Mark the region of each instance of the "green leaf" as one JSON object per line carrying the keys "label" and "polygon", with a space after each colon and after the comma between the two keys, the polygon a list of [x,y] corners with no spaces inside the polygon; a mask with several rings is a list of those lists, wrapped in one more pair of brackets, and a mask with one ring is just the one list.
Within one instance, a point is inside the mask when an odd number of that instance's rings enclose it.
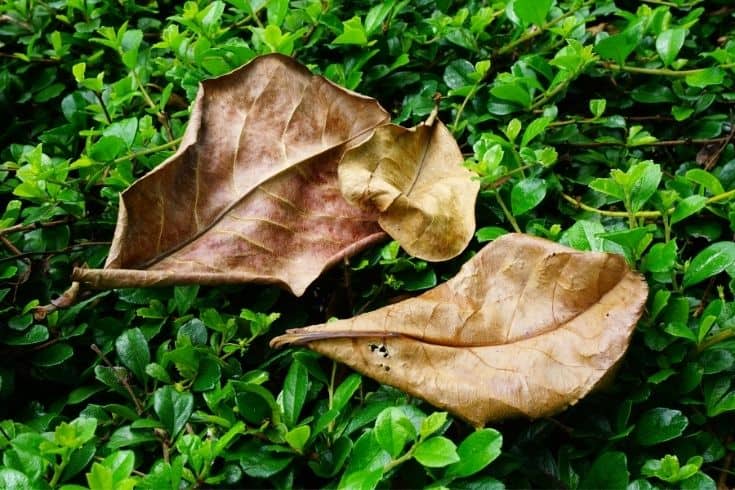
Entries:
{"label": "green leaf", "polygon": [[521,146],[526,146],[535,138],[544,132],[548,126],[552,119],[544,116],[536,119],[527,125],[526,129],[524,132],[521,142]]}
{"label": "green leaf", "polygon": [[404,411],[397,407],[392,407],[381,412],[376,421],[374,431],[375,437],[379,445],[395,459],[400,455],[407,442],[412,441],[416,438],[416,433],[414,428]]}
{"label": "green leaf", "polygon": [[32,363],[37,366],[50,367],[58,365],[71,358],[74,354],[74,350],[69,344],[63,343],[57,343],[59,344],[54,344],[34,354],[32,359]]}
{"label": "green leaf", "polygon": [[413,456],[418,462],[424,466],[434,468],[443,467],[455,463],[460,460],[455,444],[447,438],[442,436],[437,436],[424,440],[418,444],[414,452]]}
{"label": "green leaf", "polygon": [[596,178],[591,181],[589,185],[590,188],[601,193],[611,196],[619,200],[623,200],[625,197],[625,191],[622,185],[609,178]]}
{"label": "green leaf", "polygon": [[103,132],[103,136],[116,136],[125,142],[128,148],[133,146],[138,129],[138,118],[132,117],[118,121],[117,121],[109,125]]}
{"label": "green leaf", "polygon": [[355,16],[350,19],[343,22],[343,32],[332,41],[333,44],[342,44],[364,46],[368,44],[367,34],[362,24],[360,17]]}
{"label": "green leaf", "polygon": [[126,150],[127,146],[126,142],[118,136],[102,136],[89,150],[89,156],[96,161],[107,162],[113,160]]}
{"label": "green leaf", "polygon": [[187,392],[183,393],[178,392],[173,386],[168,385],[158,389],[154,394],[154,410],[163,424],[172,439],[176,437],[189,419],[193,410],[194,402],[192,394]]}
{"label": "green leaf", "polygon": [[395,1],[390,1],[388,2],[382,2],[372,7],[365,16],[365,28],[368,35],[369,36],[375,33],[380,29],[395,5]]}
{"label": "green leaf", "polygon": [[676,242],[672,241],[665,243],[657,243],[652,246],[644,258],[643,265],[644,270],[657,273],[670,271],[675,266],[677,255],[677,251]]}
{"label": "green leaf", "polygon": [[489,226],[478,229],[475,234],[475,237],[479,243],[482,243],[494,240],[499,237],[509,232],[503,228],[498,227],[494,226]]}
{"label": "green leaf", "polygon": [[444,71],[443,79],[446,85],[451,89],[458,89],[467,86],[472,86],[475,82],[474,77],[475,71],[474,67],[469,61],[462,59],[455,60],[448,64]]}
{"label": "green leaf", "polygon": [[545,22],[546,17],[548,14],[552,4],[552,0],[516,0],[513,4],[513,9],[515,13],[522,22],[527,24],[531,23],[541,27]]}
{"label": "green leaf", "polygon": [[[288,13],[289,5],[289,0],[269,0],[267,3],[267,14],[268,24],[272,25],[281,26],[283,23]],[[224,5],[222,7],[224,10]]]}
{"label": "green leaf", "polygon": [[613,60],[620,65],[624,65],[626,59],[636,48],[641,38],[641,34],[639,30],[635,29],[630,29],[623,32],[600,40],[594,47],[595,51],[603,58]]}
{"label": "green leaf", "polygon": [[350,456],[348,465],[343,474],[338,485],[338,489],[350,489],[354,488],[367,489],[375,488],[382,477],[384,469],[391,460],[390,456],[386,451],[382,449],[375,437],[373,430],[366,430],[358,439],[354,445]]}
{"label": "green leaf", "polygon": [[143,431],[135,431],[128,425],[119,428],[112,433],[106,445],[110,450],[117,450],[125,447],[138,446],[147,443],[157,441],[157,439],[151,430]]}
{"label": "green leaf", "polygon": [[724,193],[724,189],[717,177],[702,169],[695,168],[687,171],[685,175],[686,179],[696,183],[704,187],[706,190],[715,195]]}
{"label": "green leaf", "polygon": [[3,488],[17,490],[32,490],[36,488],[31,482],[29,478],[23,473],[14,469],[6,468],[0,468],[0,488]]}
{"label": "green leaf", "polygon": [[346,406],[350,399],[360,386],[362,382],[362,377],[356,373],[352,373],[340,384],[334,392],[332,400],[332,408],[341,411]]}
{"label": "green leaf", "polygon": [[493,429],[480,429],[469,435],[460,445],[457,450],[459,461],[449,466],[445,474],[446,478],[462,478],[470,476],[480,471],[500,455],[503,440],[501,434],[497,431]]}
{"label": "green leaf", "polygon": [[423,420],[420,427],[419,434],[422,439],[428,436],[433,434],[437,431],[446,423],[447,417],[447,412],[434,412],[427,417]]}
{"label": "green leaf", "polygon": [[641,162],[631,167],[626,174],[628,174],[630,183],[628,192],[630,196],[630,206],[632,211],[636,212],[640,210],[643,206],[653,195],[656,191],[662,178],[662,173],[659,165],[648,162]]}
{"label": "green leaf", "polygon": [[221,376],[221,372],[220,361],[212,357],[207,357],[200,360],[197,374],[191,387],[192,391],[207,391],[212,389],[219,383]]}
{"label": "green leaf", "polygon": [[174,302],[175,302],[178,314],[182,316],[186,314],[194,304],[198,295],[199,287],[198,285],[193,285],[189,286],[178,286],[174,288]]}
{"label": "green leaf", "polygon": [[735,242],[724,241],[715,243],[707,247],[697,254],[691,262],[685,272],[683,282],[683,287],[691,286],[720,273],[732,266],[735,262]]}
{"label": "green leaf", "polygon": [[147,341],[139,328],[129,329],[122,333],[116,340],[115,344],[117,353],[124,365],[131,370],[138,380],[145,382],[147,378],[146,367],[150,361],[150,354]]}
{"label": "green leaf", "polygon": [[116,490],[115,483],[112,470],[99,463],[94,463],[90,472],[86,474],[86,478],[90,490]]}
{"label": "green leaf", "polygon": [[605,233],[605,229],[600,223],[587,220],[578,220],[562,235],[561,243],[568,245],[576,249],[585,251],[593,251],[597,252],[604,251],[603,242],[599,235]]}
{"label": "green leaf", "polygon": [[121,482],[131,475],[134,468],[135,458],[135,454],[130,450],[124,450],[120,451],[117,451],[109,455],[102,461],[102,465],[112,470],[113,480],[117,483]]}
{"label": "green leaf", "polygon": [[280,400],[283,411],[284,421],[287,427],[293,427],[298,420],[302,408],[305,401],[309,385],[308,372],[304,365],[297,361],[293,361],[285,378],[283,389],[280,396]]}
{"label": "green leaf", "polygon": [[666,408],[653,408],[642,414],[638,421],[634,432],[636,441],[643,446],[649,446],[654,445],[677,438],[681,435],[688,425],[688,419],[680,411]]}
{"label": "green leaf", "polygon": [[517,216],[526,213],[540,204],[546,196],[547,185],[545,180],[536,178],[528,178],[520,181],[513,186],[511,193],[511,205],[513,214]]}
{"label": "green leaf", "polygon": [[705,207],[707,200],[704,196],[696,195],[692,195],[678,202],[670,218],[671,225],[677,223],[698,212]]}
{"label": "green leaf", "polygon": [[637,259],[650,243],[653,237],[652,232],[656,228],[652,225],[649,226],[602,233],[597,236],[604,238],[620,245],[628,260],[632,262]]}
{"label": "green leaf", "polygon": [[621,452],[613,451],[601,454],[594,462],[580,483],[579,488],[595,488],[615,490],[619,489],[626,490],[629,480],[629,473],[627,467],[627,459],[625,454]]}
{"label": "green leaf", "polygon": [[687,33],[686,29],[680,28],[672,28],[662,32],[657,36],[656,43],[656,49],[664,64],[666,66],[670,65],[676,58],[684,43]]}
{"label": "green leaf", "polygon": [[515,102],[524,107],[528,107],[531,105],[532,99],[531,95],[528,89],[522,86],[515,81],[508,83],[500,83],[496,82],[490,90],[491,94],[500,99],[506,100],[511,102]]}
{"label": "green leaf", "polygon": [[725,71],[718,67],[713,67],[711,68],[707,68],[692,74],[686,76],[685,81],[690,87],[703,88],[714,85],[721,85],[725,77]]}
{"label": "green leaf", "polygon": [[37,344],[48,340],[49,334],[47,327],[37,324],[32,326],[29,330],[20,335],[11,335],[4,339],[3,342],[8,345],[15,346],[21,346]]}
{"label": "green leaf", "polygon": [[54,441],[60,446],[73,449],[76,449],[82,446],[93,438],[97,427],[97,419],[82,417],[74,420],[70,423],[63,422],[57,426],[54,432]]}
{"label": "green leaf", "polygon": [[309,438],[311,433],[311,429],[308,425],[304,425],[295,428],[286,433],[284,436],[285,441],[294,449],[299,452],[302,452]]}
{"label": "green leaf", "polygon": [[589,107],[591,114],[592,112],[593,117],[597,118],[601,117],[604,113],[606,108],[606,103],[607,103],[606,99],[590,99],[589,103]]}

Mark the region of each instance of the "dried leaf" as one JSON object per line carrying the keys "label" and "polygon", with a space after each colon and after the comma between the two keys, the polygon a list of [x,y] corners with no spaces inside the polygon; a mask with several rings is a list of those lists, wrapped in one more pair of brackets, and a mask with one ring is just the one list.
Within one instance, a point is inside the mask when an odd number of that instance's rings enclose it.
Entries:
{"label": "dried leaf", "polygon": [[338,87],[322,77],[315,76],[291,58],[275,54],[261,57],[225,76],[202,83],[183,142],[174,156],[132,185],[121,196],[118,223],[105,270],[75,269],[74,279],[93,287],[106,288],[182,284],[221,284],[253,281],[280,284],[298,295],[329,266],[385,237],[372,214],[350,205],[342,198],[337,181],[337,165],[349,144],[355,144],[368,137],[371,129],[388,121],[388,115],[375,100]]}
{"label": "dried leaf", "polygon": [[597,385],[624,354],[647,297],[647,286],[641,277],[630,270],[620,255],[576,251],[546,240],[521,234],[510,234],[492,242],[466,263],[456,277],[424,294],[353,318],[290,331],[272,341],[271,345],[301,344],[348,365],[380,382],[392,385],[477,425],[511,416],[539,417],[551,414],[575,403]]}
{"label": "dried leaf", "polygon": [[432,115],[427,122],[410,129],[391,124],[377,128],[370,139],[346,153],[339,167],[339,180],[343,195],[350,202],[368,211],[379,212],[379,225],[411,255],[430,261],[442,261],[455,257],[467,246],[475,230],[474,206],[480,184],[463,165],[464,160],[455,140],[445,126]]}

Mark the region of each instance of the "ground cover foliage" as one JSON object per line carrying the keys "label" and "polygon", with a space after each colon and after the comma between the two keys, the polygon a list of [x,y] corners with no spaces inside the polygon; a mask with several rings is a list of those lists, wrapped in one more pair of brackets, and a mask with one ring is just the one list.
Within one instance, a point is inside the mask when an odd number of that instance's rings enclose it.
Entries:
{"label": "ground cover foliage", "polygon": [[[29,488],[83,485],[91,488],[278,487],[621,488],[711,488],[732,486],[735,332],[733,295],[735,163],[731,106],[735,49],[730,2],[666,1],[635,2],[523,0],[511,2],[322,2],[316,1],[114,2],[105,0],[36,2],[9,0],[0,6],[0,105],[6,118],[0,141],[2,162],[0,381],[0,487]],[[377,246],[324,275],[298,299],[273,287],[241,286],[117,290],[90,295],[72,308],[39,315],[36,309],[66,290],[73,265],[102,266],[112,238],[119,192],[170,155],[179,143],[200,80],[228,72],[262,53],[286,53],[337,83],[377,98],[403,126],[421,122],[438,103],[440,116],[460,143],[468,166],[480,178],[476,237],[466,252],[448,263],[430,264],[407,256],[394,242]],[[581,249],[619,252],[645,275],[651,289],[647,310],[615,379],[606,388],[551,419],[506,421],[480,431],[392,388],[384,387],[303,349],[270,350],[268,340],[286,329],[346,317],[411,296],[453,276],[482,244],[516,229]]]}

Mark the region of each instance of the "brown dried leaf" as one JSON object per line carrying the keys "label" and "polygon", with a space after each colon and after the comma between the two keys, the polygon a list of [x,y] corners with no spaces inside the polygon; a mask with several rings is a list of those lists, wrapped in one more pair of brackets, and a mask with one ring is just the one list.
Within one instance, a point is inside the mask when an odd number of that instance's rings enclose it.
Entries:
{"label": "brown dried leaf", "polygon": [[390,118],[375,100],[338,87],[320,76],[315,76],[291,58],[275,54],[261,57],[225,76],[202,83],[183,142],[174,156],[132,185],[121,196],[118,223],[105,270],[75,269],[74,280],[99,288],[134,287],[174,284],[220,284],[252,281],[282,285],[298,295],[329,266],[385,237],[373,215],[348,204],[341,195],[337,181],[337,165],[348,146],[368,137],[370,131]]}
{"label": "brown dried leaf", "polygon": [[620,255],[576,251],[546,240],[526,235],[510,234],[491,243],[465,264],[456,277],[420,296],[349,319],[290,331],[272,341],[271,345],[301,344],[350,366],[370,377],[419,397],[476,425],[511,416],[539,417],[551,414],[575,403],[597,385],[624,354],[647,297],[647,285],[641,277],[630,270]]}
{"label": "brown dried leaf", "polygon": [[427,122],[410,129],[391,124],[377,128],[370,139],[347,152],[339,166],[339,180],[343,195],[350,202],[368,211],[378,212],[380,226],[411,255],[430,261],[441,261],[450,259],[462,252],[472,238],[475,228],[474,206],[480,185],[463,166],[464,160],[455,140],[446,127],[432,116]]}

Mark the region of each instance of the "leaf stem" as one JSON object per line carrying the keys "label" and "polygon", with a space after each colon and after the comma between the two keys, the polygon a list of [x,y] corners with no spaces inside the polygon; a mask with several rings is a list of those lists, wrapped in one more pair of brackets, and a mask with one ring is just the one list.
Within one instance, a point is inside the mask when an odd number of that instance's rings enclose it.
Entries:
{"label": "leaf stem", "polygon": [[630,148],[651,146],[649,147],[656,147],[675,146],[689,144],[705,145],[715,143],[721,143],[728,140],[728,136],[723,137],[704,139],[688,139],[666,140],[653,141],[647,143],[631,145],[626,142],[618,141],[598,141],[574,143],[575,142],[560,142],[560,144],[577,147],[626,147]]}
{"label": "leaf stem", "polygon": [[61,477],[64,470],[69,462],[70,456],[70,452],[67,448],[61,455],[61,461],[58,465],[54,465],[54,472],[52,478],[49,483],[50,487],[53,488],[57,485]]}
{"label": "leaf stem", "polygon": [[0,235],[4,235],[17,232],[22,232],[34,230],[40,228],[47,228],[70,223],[71,218],[67,217],[67,218],[45,222],[35,222],[28,224],[19,224],[8,227],[0,230]]}
{"label": "leaf stem", "polygon": [[[625,211],[612,211],[604,210],[587,205],[562,191],[561,196],[576,208],[595,213],[603,216],[627,218],[657,218],[662,216],[661,211],[640,211],[632,213]],[[712,204],[730,199],[731,197],[735,196],[735,188],[734,189],[718,194],[707,199],[705,205]],[[667,216],[672,214],[675,208],[671,208],[666,211]]]}
{"label": "leaf stem", "polygon": [[735,337],[735,328],[731,328],[724,330],[720,331],[710,337],[697,346],[697,352],[702,352],[710,347],[711,347],[730,338]]}
{"label": "leaf stem", "polygon": [[545,104],[551,99],[558,94],[563,90],[567,88],[571,81],[577,77],[578,73],[574,73],[570,78],[560,83],[550,91],[543,94],[531,105],[530,110],[532,111],[539,108]]}
{"label": "leaf stem", "polygon": [[684,70],[675,70],[664,68],[647,68],[624,65],[603,61],[599,61],[598,64],[607,69],[615,71],[622,71],[631,73],[653,75],[673,77],[686,77],[686,76],[699,74],[711,68],[716,68],[727,69],[735,67],[735,63],[730,63],[703,68],[699,68]]}
{"label": "leaf stem", "polygon": [[512,214],[508,209],[500,195],[499,192],[496,192],[495,195],[497,201],[506,217],[515,231],[518,233],[522,232],[517,222]]}
{"label": "leaf stem", "polygon": [[484,77],[472,86],[470,91],[467,95],[463,100],[456,113],[455,118],[452,125],[452,132],[455,132],[459,123],[462,114],[466,106],[471,98],[475,95],[477,91],[483,84]]}
{"label": "leaf stem", "polygon": [[135,69],[130,72],[142,95],[147,104],[152,110],[156,112],[156,115],[159,121],[164,127],[169,141],[173,141],[174,137],[171,128],[167,115],[158,108],[140,79]]}
{"label": "leaf stem", "polygon": [[153,153],[173,147],[177,145],[184,139],[180,137],[163,144],[128,154],[128,155],[113,160],[112,164],[117,164],[125,161],[132,160],[145,155]]}
{"label": "leaf stem", "polygon": [[[144,406],[137,397],[134,392],[126,377],[119,374],[115,370],[115,375],[118,380],[130,395],[134,403],[136,408],[136,412],[140,415],[144,412]],[[115,367],[104,354],[99,348],[96,344],[92,344],[90,347],[97,355],[108,367],[113,368]]]}

